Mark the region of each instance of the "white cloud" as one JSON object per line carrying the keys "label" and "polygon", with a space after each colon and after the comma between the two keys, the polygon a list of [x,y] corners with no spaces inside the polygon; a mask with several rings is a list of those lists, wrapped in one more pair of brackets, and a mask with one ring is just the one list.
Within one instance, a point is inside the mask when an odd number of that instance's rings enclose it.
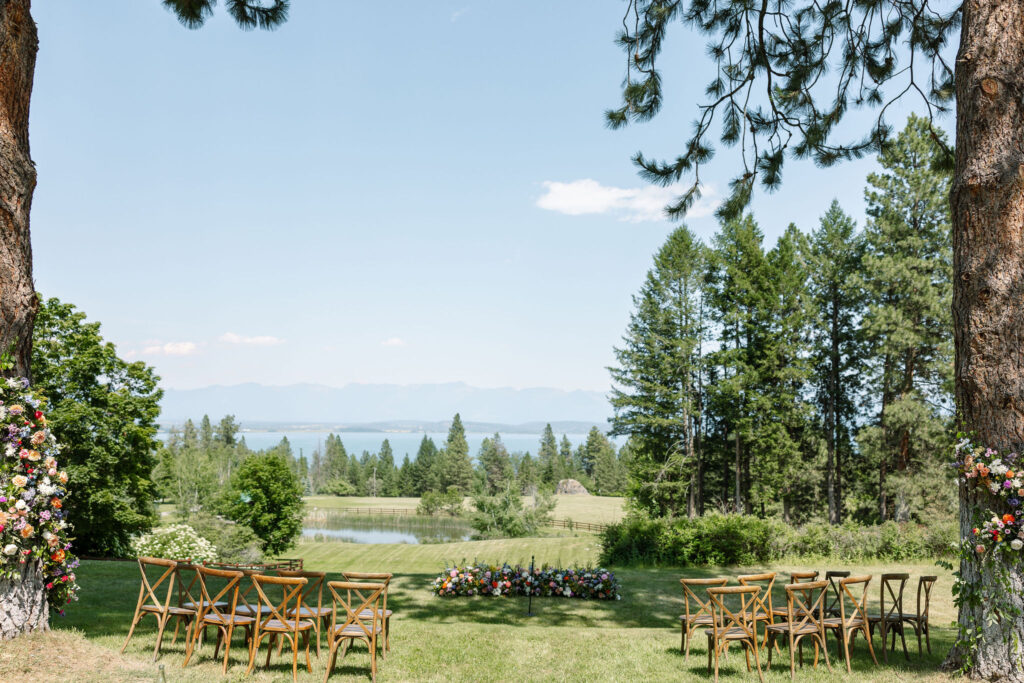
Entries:
{"label": "white cloud", "polygon": [[466,6],[453,12],[450,17],[450,22],[454,23],[460,19],[464,15],[469,11],[470,7]]}
{"label": "white cloud", "polygon": [[[664,208],[678,198],[687,189],[681,185],[666,187],[648,185],[636,188],[623,188],[603,185],[592,179],[582,179],[569,182],[543,181],[545,192],[535,203],[540,208],[570,215],[612,214],[627,222],[666,221]],[[703,198],[695,202],[687,214],[687,218],[700,218],[710,215],[720,204],[713,186],[703,186]]]}
{"label": "white cloud", "polygon": [[402,339],[398,337],[391,337],[386,339],[381,342],[381,345],[387,347],[401,347],[406,345],[406,342]]}
{"label": "white cloud", "polygon": [[218,341],[230,344],[237,344],[255,346],[274,346],[284,343],[284,339],[272,336],[251,336],[251,337],[239,335],[231,332],[227,332],[218,337]]}
{"label": "white cloud", "polygon": [[181,342],[169,342],[161,344],[157,343],[144,347],[141,352],[142,355],[157,355],[180,356],[192,355],[198,352],[199,347],[196,343],[187,341]]}

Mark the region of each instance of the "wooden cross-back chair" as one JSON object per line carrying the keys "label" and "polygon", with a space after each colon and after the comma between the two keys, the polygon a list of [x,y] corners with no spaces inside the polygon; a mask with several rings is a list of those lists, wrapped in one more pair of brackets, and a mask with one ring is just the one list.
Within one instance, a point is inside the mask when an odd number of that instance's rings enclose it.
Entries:
{"label": "wooden cross-back chair", "polygon": [[905,657],[909,662],[909,654],[906,647],[903,620],[903,598],[905,586],[910,577],[908,573],[891,573],[880,575],[880,612],[869,615],[869,632],[872,636],[876,626],[880,629],[882,641],[883,660],[888,664],[888,652],[886,648],[888,635],[892,632],[892,650],[895,651],[896,637],[898,631],[901,641]]}
{"label": "wooden cross-back chair", "polygon": [[[341,572],[346,581],[353,582],[365,581],[383,583],[382,603],[379,616],[383,618],[383,639],[382,650],[385,660],[390,650],[390,622],[393,612],[388,607],[388,594],[390,586],[390,582],[393,577],[392,573],[380,572]],[[364,618],[370,614],[367,613]]]}
{"label": "wooden cross-back chair", "polygon": [[[749,617],[756,632],[759,623],[764,621],[766,626],[774,622],[772,599],[772,592],[776,577],[776,572],[764,572],[766,573],[743,575],[736,577],[741,586],[758,585],[762,590],[753,600],[753,609]],[[761,645],[767,643],[768,635],[766,630]]]}
{"label": "wooden cross-back chair", "polygon": [[[303,635],[307,670],[312,671],[309,649],[309,635],[313,628],[312,621],[286,616],[293,610],[297,613],[302,611],[302,588],[308,583],[305,577],[279,577],[254,574],[251,577],[258,596],[257,610],[260,615],[264,614],[263,607],[270,607],[268,612],[256,619],[250,654],[250,661],[246,674],[251,673],[255,665],[255,658],[262,638],[269,635],[267,657],[265,666],[269,666],[275,643],[278,638],[287,639],[293,650],[293,680],[297,680],[297,662],[299,647],[299,635]],[[267,594],[267,590],[281,590],[282,598],[280,602],[274,602]]]}
{"label": "wooden cross-back chair", "polygon": [[930,596],[932,588],[937,580],[938,576],[921,576],[918,583],[916,605],[916,613],[902,612],[902,621],[907,623],[914,628],[918,643],[919,658],[922,656],[922,633],[924,636],[928,653],[931,655],[929,627]]}
{"label": "wooden cross-back chair", "polygon": [[[728,578],[719,578],[697,579],[684,578],[679,580],[683,588],[685,614],[680,616],[681,628],[681,642],[680,653],[685,655],[687,662],[692,639],[690,635],[696,628],[713,625],[714,621],[711,599],[705,595],[703,599],[697,591],[703,588],[725,586],[728,582]],[[691,611],[691,601],[695,608]]]}
{"label": "wooden cross-back chair", "polygon": [[[239,584],[244,575],[239,571],[221,570],[204,567],[197,567],[197,574],[200,590],[201,604],[182,667],[187,665],[197,646],[201,647],[201,636],[207,625],[217,628],[218,636],[214,654],[216,660],[221,644],[225,647],[222,672],[226,674],[228,666],[232,636],[236,626],[244,629],[247,645],[251,649],[253,645],[252,631],[255,621],[253,617],[240,615],[235,612],[239,590]],[[214,594],[211,587],[220,589]]]}
{"label": "wooden cross-back chair", "polygon": [[[175,571],[175,579],[178,597],[178,606],[184,610],[189,610],[196,616],[204,602],[200,591],[198,570],[202,565],[193,564],[190,560],[178,560],[178,565]],[[176,624],[172,643],[176,641],[181,620],[180,618]],[[187,628],[184,638],[187,645],[190,638],[190,632]],[[226,607],[227,603],[222,601],[217,604],[218,608],[222,609]],[[195,620],[189,620],[190,625],[195,626]],[[200,638],[206,633],[204,628]]]}
{"label": "wooden cross-back chair", "polygon": [[838,579],[850,577],[851,572],[847,570],[830,570],[826,571],[825,578],[829,583],[829,590],[823,606],[825,617],[832,617],[839,616],[840,603],[844,600]]}
{"label": "wooden cross-back chair", "polygon": [[[838,617],[827,617],[824,621],[825,628],[834,630],[839,641],[842,645],[842,652],[848,673],[851,673],[850,654],[853,639],[858,632],[862,633],[867,643],[872,659],[877,667],[878,662],[874,652],[868,625],[867,607],[868,589],[872,578],[871,575],[861,575],[841,578],[838,583],[841,594]],[[855,597],[853,590],[860,585],[860,598]]]}
{"label": "wooden cross-back chair", "polygon": [[[132,637],[136,626],[146,614],[153,614],[158,622],[157,638],[153,654],[154,662],[158,658],[165,629],[170,619],[177,619],[179,626],[182,619],[189,623],[197,616],[194,609],[171,605],[175,587],[175,573],[178,565],[176,561],[159,558],[139,557],[138,562],[141,578],[138,600],[127,637],[121,649],[123,653]],[[159,576],[154,583],[147,572],[159,572]],[[157,593],[166,582],[166,594],[161,598]],[[177,626],[175,628],[175,640],[177,633]]]}
{"label": "wooden cross-back chair", "polygon": [[[772,645],[776,644],[779,636],[788,635],[791,679],[795,679],[795,652],[805,638],[811,638],[815,647],[815,654],[813,666],[817,667],[820,651],[824,656],[827,667],[832,672],[825,641],[824,621],[822,617],[822,607],[828,586],[828,581],[807,581],[785,585],[787,604],[787,618],[784,622],[772,624],[767,627],[770,637],[768,652],[770,669],[772,661]],[[800,662],[803,666],[802,646],[800,652]]]}
{"label": "wooden cross-back chair", "polygon": [[[332,607],[331,626],[328,632],[329,656],[324,681],[326,683],[334,666],[339,645],[342,649],[342,657],[346,656],[348,647],[353,640],[360,640],[366,642],[370,653],[371,679],[375,682],[377,667],[376,659],[378,636],[382,636],[381,599],[388,586],[382,582],[332,581],[327,583],[332,599]],[[346,621],[339,623],[339,619],[343,614]]]}
{"label": "wooden cross-back chair", "polygon": [[238,599],[238,603],[235,608],[235,613],[245,616],[258,617],[262,618],[270,614],[271,608],[267,605],[261,605],[259,601],[255,583],[251,578],[256,575],[263,575],[263,569],[244,568],[236,570],[242,572],[244,578],[241,584]]}
{"label": "wooden cross-back chair", "polygon": [[[815,570],[810,570],[806,571],[793,571],[789,573],[789,584],[795,584],[809,581],[813,581],[817,579],[819,572]],[[787,607],[784,605],[774,606],[772,611],[773,617],[773,622],[777,619],[785,621],[788,617]]]}
{"label": "wooden cross-back chair", "polygon": [[[322,627],[322,621],[330,616],[333,608],[323,606],[323,589],[326,577],[326,572],[295,570],[278,570],[277,575],[285,577],[301,577],[307,579],[307,583],[302,590],[302,601],[303,605],[298,612],[292,610],[286,615],[290,618],[298,617],[303,619],[312,621],[316,639],[316,652],[319,659],[321,648],[320,644]],[[279,649],[283,644],[283,639],[279,644]]]}
{"label": "wooden cross-back chair", "polygon": [[[750,616],[754,612],[756,599],[761,590],[760,586],[711,586],[707,590],[712,609],[712,623],[706,631],[708,639],[708,669],[711,670],[712,658],[714,662],[714,679],[717,683],[719,676],[719,662],[722,652],[732,643],[738,642],[743,645],[747,668],[750,672],[750,654],[752,650],[760,681],[764,681],[763,673],[760,667],[758,638],[756,628]],[[725,601],[731,596],[738,596],[739,608],[735,610],[729,608]]]}

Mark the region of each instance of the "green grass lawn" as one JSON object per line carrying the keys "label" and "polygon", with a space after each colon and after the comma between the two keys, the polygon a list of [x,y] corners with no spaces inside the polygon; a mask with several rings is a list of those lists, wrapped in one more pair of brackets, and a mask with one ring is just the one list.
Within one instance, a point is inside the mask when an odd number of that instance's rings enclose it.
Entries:
{"label": "green grass lawn", "polygon": [[[625,514],[625,499],[620,497],[560,495],[555,497],[557,505],[552,515],[558,519],[570,519],[577,522],[608,523],[621,519]],[[304,497],[308,508],[332,509],[343,508],[390,508],[414,510],[419,504],[420,499],[415,497],[391,498],[318,496]],[[524,497],[524,503],[533,499]],[[466,506],[469,510],[470,506],[467,498]]]}
{"label": "green grass lawn", "polygon": [[[530,561],[566,564],[592,561],[597,551],[596,536],[582,534],[574,537],[486,541],[431,545],[359,545],[340,543],[305,543],[286,555],[305,557],[307,567],[335,573],[341,570],[389,571],[395,574],[389,605],[395,609],[391,656],[380,664],[380,681],[611,681],[712,680],[705,672],[705,638],[696,637],[688,663],[679,653],[680,576],[737,575],[746,569],[617,570],[624,598],[616,603],[549,598],[533,600],[534,617],[526,617],[527,601],[521,598],[435,598],[427,586],[446,561]],[[156,680],[158,666],[148,659],[155,639],[155,619],[143,621],[124,656],[119,655],[138,590],[137,567],[131,563],[93,561],[80,567],[81,601],[54,622],[54,633],[20,638],[0,648],[0,680],[80,681]],[[861,640],[852,659],[856,681],[946,681],[936,669],[953,638],[950,574],[930,564],[845,566],[855,572],[909,571],[913,576],[940,573],[932,604],[933,654],[918,659],[915,640],[909,643],[911,659],[890,655],[890,664],[874,667]],[[227,677],[222,677],[209,645],[183,670],[183,644],[166,642],[161,658],[167,681],[249,680],[262,682],[291,680],[290,660],[274,659],[270,668],[244,679],[244,649],[238,636]],[[368,681],[368,654],[358,645],[336,669],[331,681]],[[722,681],[756,681],[756,674],[748,674],[738,648],[722,664]],[[834,664],[835,674],[808,664],[797,680],[830,681],[846,675],[840,661]],[[790,680],[785,652],[766,679],[780,682]],[[324,661],[314,659],[313,674],[299,674],[302,681],[323,681]],[[808,568],[804,562],[771,568],[780,572]],[[819,563],[817,570],[845,568],[837,563]]]}

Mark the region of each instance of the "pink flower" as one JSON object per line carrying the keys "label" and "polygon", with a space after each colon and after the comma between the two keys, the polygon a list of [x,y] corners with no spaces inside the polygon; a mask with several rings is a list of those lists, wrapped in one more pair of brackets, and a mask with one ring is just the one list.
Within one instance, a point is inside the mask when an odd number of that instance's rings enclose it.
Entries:
{"label": "pink flower", "polygon": [[978,554],[982,554],[986,551],[984,545],[978,544],[975,549]]}

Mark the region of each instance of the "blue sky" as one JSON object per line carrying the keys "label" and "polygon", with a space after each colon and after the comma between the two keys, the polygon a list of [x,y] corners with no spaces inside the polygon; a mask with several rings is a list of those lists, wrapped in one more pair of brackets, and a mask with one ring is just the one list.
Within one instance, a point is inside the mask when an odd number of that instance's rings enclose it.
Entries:
{"label": "blue sky", "polygon": [[[609,366],[651,257],[673,227],[658,211],[670,195],[639,180],[629,158],[638,148],[655,157],[679,152],[710,72],[701,38],[678,27],[663,64],[668,96],[662,114],[651,123],[610,132],[601,113],[617,103],[625,59],[613,41],[625,4],[617,0],[561,0],[557,2],[394,2],[384,17],[375,2],[293,0],[290,22],[274,33],[240,32],[222,10],[200,31],[187,31],[155,0],[49,0],[33,7],[41,41],[30,125],[32,149],[39,173],[32,223],[37,288],[82,308],[124,355],[154,364],[167,387],[184,388],[251,381],[273,384],[417,383],[463,381],[472,385],[607,390]],[[810,231],[835,196],[862,225],[864,178],[876,163],[865,159],[825,171],[788,161],[783,190],[758,196],[752,208],[771,245],[790,221]],[[707,240],[717,228],[711,212],[738,160],[725,149],[705,174],[709,197],[686,222]]]}

